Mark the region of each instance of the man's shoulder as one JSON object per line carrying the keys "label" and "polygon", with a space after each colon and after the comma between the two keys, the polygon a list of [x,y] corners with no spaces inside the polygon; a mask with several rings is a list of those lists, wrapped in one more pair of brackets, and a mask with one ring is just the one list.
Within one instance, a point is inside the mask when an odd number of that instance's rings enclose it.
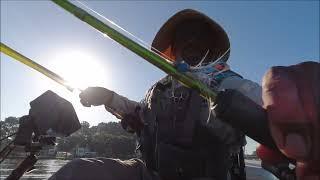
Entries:
{"label": "man's shoulder", "polygon": [[161,88],[159,89],[170,87],[172,83],[172,77],[168,75],[164,77],[160,79],[160,80],[153,84],[149,90],[150,91],[151,91],[156,88]]}
{"label": "man's shoulder", "polygon": [[141,101],[145,103],[151,100],[150,99],[150,98],[154,92],[155,89],[160,88],[160,89],[165,88],[171,86],[172,81],[172,77],[168,75],[162,78],[158,81],[153,84],[146,92],[144,99]]}
{"label": "man's shoulder", "polygon": [[171,83],[172,81],[172,77],[168,75],[164,77],[159,80],[155,85],[160,83],[161,84],[166,85]]}

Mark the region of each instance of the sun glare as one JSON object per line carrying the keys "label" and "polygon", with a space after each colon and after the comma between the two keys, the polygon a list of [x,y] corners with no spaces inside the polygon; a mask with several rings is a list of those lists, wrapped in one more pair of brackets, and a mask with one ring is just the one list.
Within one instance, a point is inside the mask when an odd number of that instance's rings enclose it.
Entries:
{"label": "sun glare", "polygon": [[105,83],[106,77],[104,70],[104,66],[98,63],[97,59],[83,52],[79,51],[72,51],[65,53],[59,53],[52,61],[52,69],[58,74],[68,81],[71,86],[76,88],[83,89],[90,86],[97,86]]}

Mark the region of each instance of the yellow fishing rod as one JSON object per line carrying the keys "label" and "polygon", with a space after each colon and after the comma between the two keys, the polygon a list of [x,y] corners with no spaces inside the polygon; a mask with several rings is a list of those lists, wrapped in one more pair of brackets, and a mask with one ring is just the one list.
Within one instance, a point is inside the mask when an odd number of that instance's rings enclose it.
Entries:
{"label": "yellow fishing rod", "polygon": [[[72,92],[76,89],[82,91],[82,90],[77,87],[73,87],[69,85],[68,81],[67,81],[59,75],[55,73],[41,65],[37,63],[29,58],[28,58],[16,51],[1,42],[1,52],[9,56],[13,59],[18,61],[39,72],[53,80],[61,85],[65,87],[70,91]],[[109,109],[117,118],[122,119],[123,117],[112,109]]]}
{"label": "yellow fishing rod", "polygon": [[70,91],[72,92],[75,88],[75,87],[70,86],[68,82],[63,78],[59,75],[55,73],[41,65],[37,63],[29,58],[28,58],[16,51],[1,42],[1,52],[9,56],[13,59],[18,61],[39,72],[46,76],[65,87]]}

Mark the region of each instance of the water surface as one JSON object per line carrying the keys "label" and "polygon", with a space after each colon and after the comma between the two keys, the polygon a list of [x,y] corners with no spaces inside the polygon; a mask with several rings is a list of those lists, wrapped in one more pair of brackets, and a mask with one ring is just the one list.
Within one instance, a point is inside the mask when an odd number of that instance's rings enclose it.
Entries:
{"label": "water surface", "polygon": [[[44,159],[39,159],[35,165],[36,169],[28,173],[24,174],[21,179],[24,180],[33,179],[31,180],[38,179],[47,179],[69,161],[70,160],[62,160],[50,159],[52,160]],[[260,167],[260,161],[251,160],[247,160],[246,162],[247,180],[273,180],[277,179],[271,174]],[[2,163],[0,165],[0,179],[5,179],[17,165],[21,160],[22,159],[7,159]]]}
{"label": "water surface", "polygon": [[[38,179],[47,179],[55,172],[68,162],[70,160],[66,160],[46,159],[39,159],[35,165],[35,169],[30,172],[23,175],[21,179],[24,180],[33,179],[31,180]],[[12,171],[22,159],[6,159],[5,161],[0,164],[0,179],[5,179]]]}

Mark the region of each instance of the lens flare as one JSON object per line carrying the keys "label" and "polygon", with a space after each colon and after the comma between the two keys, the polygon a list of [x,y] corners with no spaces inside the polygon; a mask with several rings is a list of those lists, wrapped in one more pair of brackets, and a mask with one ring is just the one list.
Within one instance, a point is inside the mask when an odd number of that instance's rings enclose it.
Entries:
{"label": "lens flare", "polygon": [[101,65],[98,60],[94,57],[81,51],[69,51],[65,53],[59,53],[52,61],[52,69],[59,74],[66,80],[70,83],[71,86],[76,88],[83,89],[90,86],[96,86],[105,82],[105,78],[106,76],[104,70],[105,67]]}

